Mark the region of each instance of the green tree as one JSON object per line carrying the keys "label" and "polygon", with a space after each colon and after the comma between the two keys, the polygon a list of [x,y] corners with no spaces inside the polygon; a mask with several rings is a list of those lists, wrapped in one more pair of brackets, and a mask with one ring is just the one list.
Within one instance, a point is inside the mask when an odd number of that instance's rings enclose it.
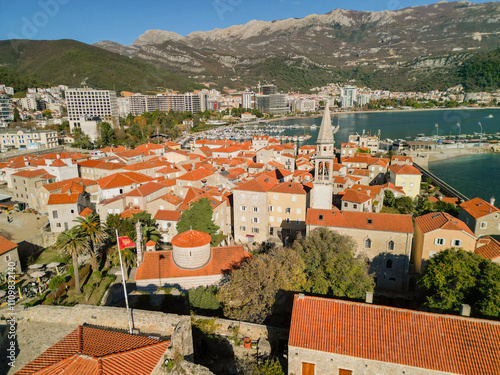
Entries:
{"label": "green tree", "polygon": [[281,364],[277,358],[273,358],[275,359],[266,359],[264,363],[258,366],[252,373],[252,375],[283,375],[285,374],[282,368]]}
{"label": "green tree", "polygon": [[55,245],[58,250],[72,256],[73,264],[75,283],[75,289],[77,294],[81,294],[80,282],[79,278],[78,265],[78,256],[84,252],[88,249],[88,241],[84,233],[83,233],[76,227],[74,227],[69,230],[67,230],[59,234]]}
{"label": "green tree", "polygon": [[425,301],[424,306],[434,309],[438,309],[453,312],[458,312],[461,304],[470,304],[473,314],[488,317],[500,317],[500,266],[472,252],[452,248],[440,252],[427,261],[425,270],[418,283],[425,295]]}
{"label": "green tree", "polygon": [[384,200],[383,205],[389,207],[395,207],[395,197],[393,192],[389,190],[385,190],[384,193]]}
{"label": "green tree", "polygon": [[414,203],[412,198],[410,197],[405,196],[405,197],[396,198],[395,201],[395,206],[401,214],[412,214],[414,211]]}
{"label": "green tree", "polygon": [[52,118],[52,111],[48,110],[50,109],[46,109],[42,111],[42,115],[43,117],[48,119]]}
{"label": "green tree", "polygon": [[88,240],[89,248],[91,259],[91,265],[94,272],[98,270],[98,250],[100,245],[104,242],[107,237],[106,232],[102,226],[98,215],[94,213],[95,214],[90,214],[83,217],[79,217],[74,220],[78,223],[77,228],[85,235]]}
{"label": "green tree", "polygon": [[178,233],[182,233],[191,229],[196,230],[210,234],[212,238],[211,245],[217,245],[222,241],[222,237],[218,234],[219,228],[213,221],[213,211],[210,202],[207,198],[202,198],[191,204],[189,209],[183,212],[176,226]]}
{"label": "green tree", "polygon": [[99,142],[101,147],[109,146],[110,145],[115,144],[117,140],[116,141],[115,131],[111,125],[107,122],[103,122],[98,125],[100,139]]}
{"label": "green tree", "polygon": [[268,253],[255,255],[239,269],[233,271],[229,277],[230,281],[222,286],[217,297],[224,307],[224,314],[231,319],[248,321],[261,324],[270,315],[275,304],[278,291],[282,290],[289,291],[301,291],[304,283],[304,264],[299,254],[295,251],[281,248],[272,250]]}
{"label": "green tree", "polygon": [[190,289],[188,294],[189,296],[189,301],[191,308],[196,311],[218,310],[222,307],[217,297],[218,289],[216,286],[212,285],[207,287],[201,286],[194,289]]}
{"label": "green tree", "polygon": [[19,111],[17,107],[15,107],[13,113],[13,122],[16,122],[21,121],[20,115]]}
{"label": "green tree", "polygon": [[306,282],[304,290],[308,292],[338,297],[357,298],[364,298],[366,292],[374,290],[374,281],[368,272],[368,268],[365,262],[355,256],[355,243],[350,237],[342,235],[324,228],[317,228],[305,237],[294,242],[293,249],[300,254],[305,265]]}

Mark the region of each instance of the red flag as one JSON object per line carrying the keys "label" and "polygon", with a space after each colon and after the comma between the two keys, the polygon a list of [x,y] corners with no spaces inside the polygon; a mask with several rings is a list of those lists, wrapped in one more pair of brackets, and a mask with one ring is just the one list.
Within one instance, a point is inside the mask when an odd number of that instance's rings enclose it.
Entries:
{"label": "red flag", "polygon": [[135,247],[135,245],[129,237],[120,237],[118,238],[119,242],[119,249],[122,250],[125,248],[131,247]]}

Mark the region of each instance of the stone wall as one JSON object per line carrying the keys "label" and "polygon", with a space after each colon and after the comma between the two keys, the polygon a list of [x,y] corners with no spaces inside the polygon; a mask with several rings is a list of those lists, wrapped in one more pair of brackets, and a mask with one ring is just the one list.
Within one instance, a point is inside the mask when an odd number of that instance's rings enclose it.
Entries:
{"label": "stone wall", "polygon": [[[105,327],[128,330],[129,326],[127,313],[125,308],[79,305],[71,307],[38,305],[34,307],[29,308],[18,313],[18,319],[28,320],[32,322],[70,324],[81,325],[85,323]],[[148,333],[154,335],[170,336],[172,348],[180,351],[185,358],[190,358],[193,354],[193,345],[191,329],[191,320],[189,316],[185,316],[140,310],[133,309],[132,314],[133,328],[140,333]]]}
{"label": "stone wall", "polygon": [[203,319],[206,320],[211,320],[215,319],[215,327],[216,325],[215,333],[227,337],[233,336],[232,327],[239,326],[239,336],[252,338],[252,341],[256,341],[261,338],[265,338],[270,341],[277,340],[288,340],[289,330],[275,327],[250,323],[239,321],[217,318],[196,315],[194,317],[194,321]]}
{"label": "stone wall", "polygon": [[31,256],[35,257],[41,252],[48,247],[54,245],[57,239],[57,233],[53,233],[43,230],[38,234],[30,238],[18,243],[18,251],[22,266],[25,267],[27,259]]}
{"label": "stone wall", "polygon": [[352,371],[352,375],[367,375],[390,374],[423,375],[448,374],[450,373],[420,368],[404,365],[366,359],[344,355],[330,353],[295,347],[289,347],[288,362],[288,375],[302,375],[302,364],[306,363],[314,365],[314,374],[339,374],[340,369],[348,370]]}

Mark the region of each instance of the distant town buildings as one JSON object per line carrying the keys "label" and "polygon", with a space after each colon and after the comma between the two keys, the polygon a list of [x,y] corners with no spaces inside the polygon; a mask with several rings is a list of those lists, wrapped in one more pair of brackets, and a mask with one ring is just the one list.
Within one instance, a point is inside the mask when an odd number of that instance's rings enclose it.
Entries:
{"label": "distant town buildings", "polygon": [[6,129],[0,129],[0,149],[30,149],[49,148],[57,146],[58,144],[57,132],[49,130],[25,129],[21,128],[10,128]]}
{"label": "distant town buildings", "polygon": [[0,94],[0,127],[7,127],[9,123],[13,120],[13,109],[11,99],[7,96],[6,95]]}

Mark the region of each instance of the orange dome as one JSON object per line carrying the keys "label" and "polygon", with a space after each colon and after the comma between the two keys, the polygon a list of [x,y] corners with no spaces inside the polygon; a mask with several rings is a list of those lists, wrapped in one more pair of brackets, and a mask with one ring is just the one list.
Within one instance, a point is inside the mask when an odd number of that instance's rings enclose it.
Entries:
{"label": "orange dome", "polygon": [[210,243],[211,239],[210,235],[204,232],[194,230],[190,230],[185,232],[178,234],[173,238],[171,242],[173,246],[184,248],[197,247],[204,246]]}

